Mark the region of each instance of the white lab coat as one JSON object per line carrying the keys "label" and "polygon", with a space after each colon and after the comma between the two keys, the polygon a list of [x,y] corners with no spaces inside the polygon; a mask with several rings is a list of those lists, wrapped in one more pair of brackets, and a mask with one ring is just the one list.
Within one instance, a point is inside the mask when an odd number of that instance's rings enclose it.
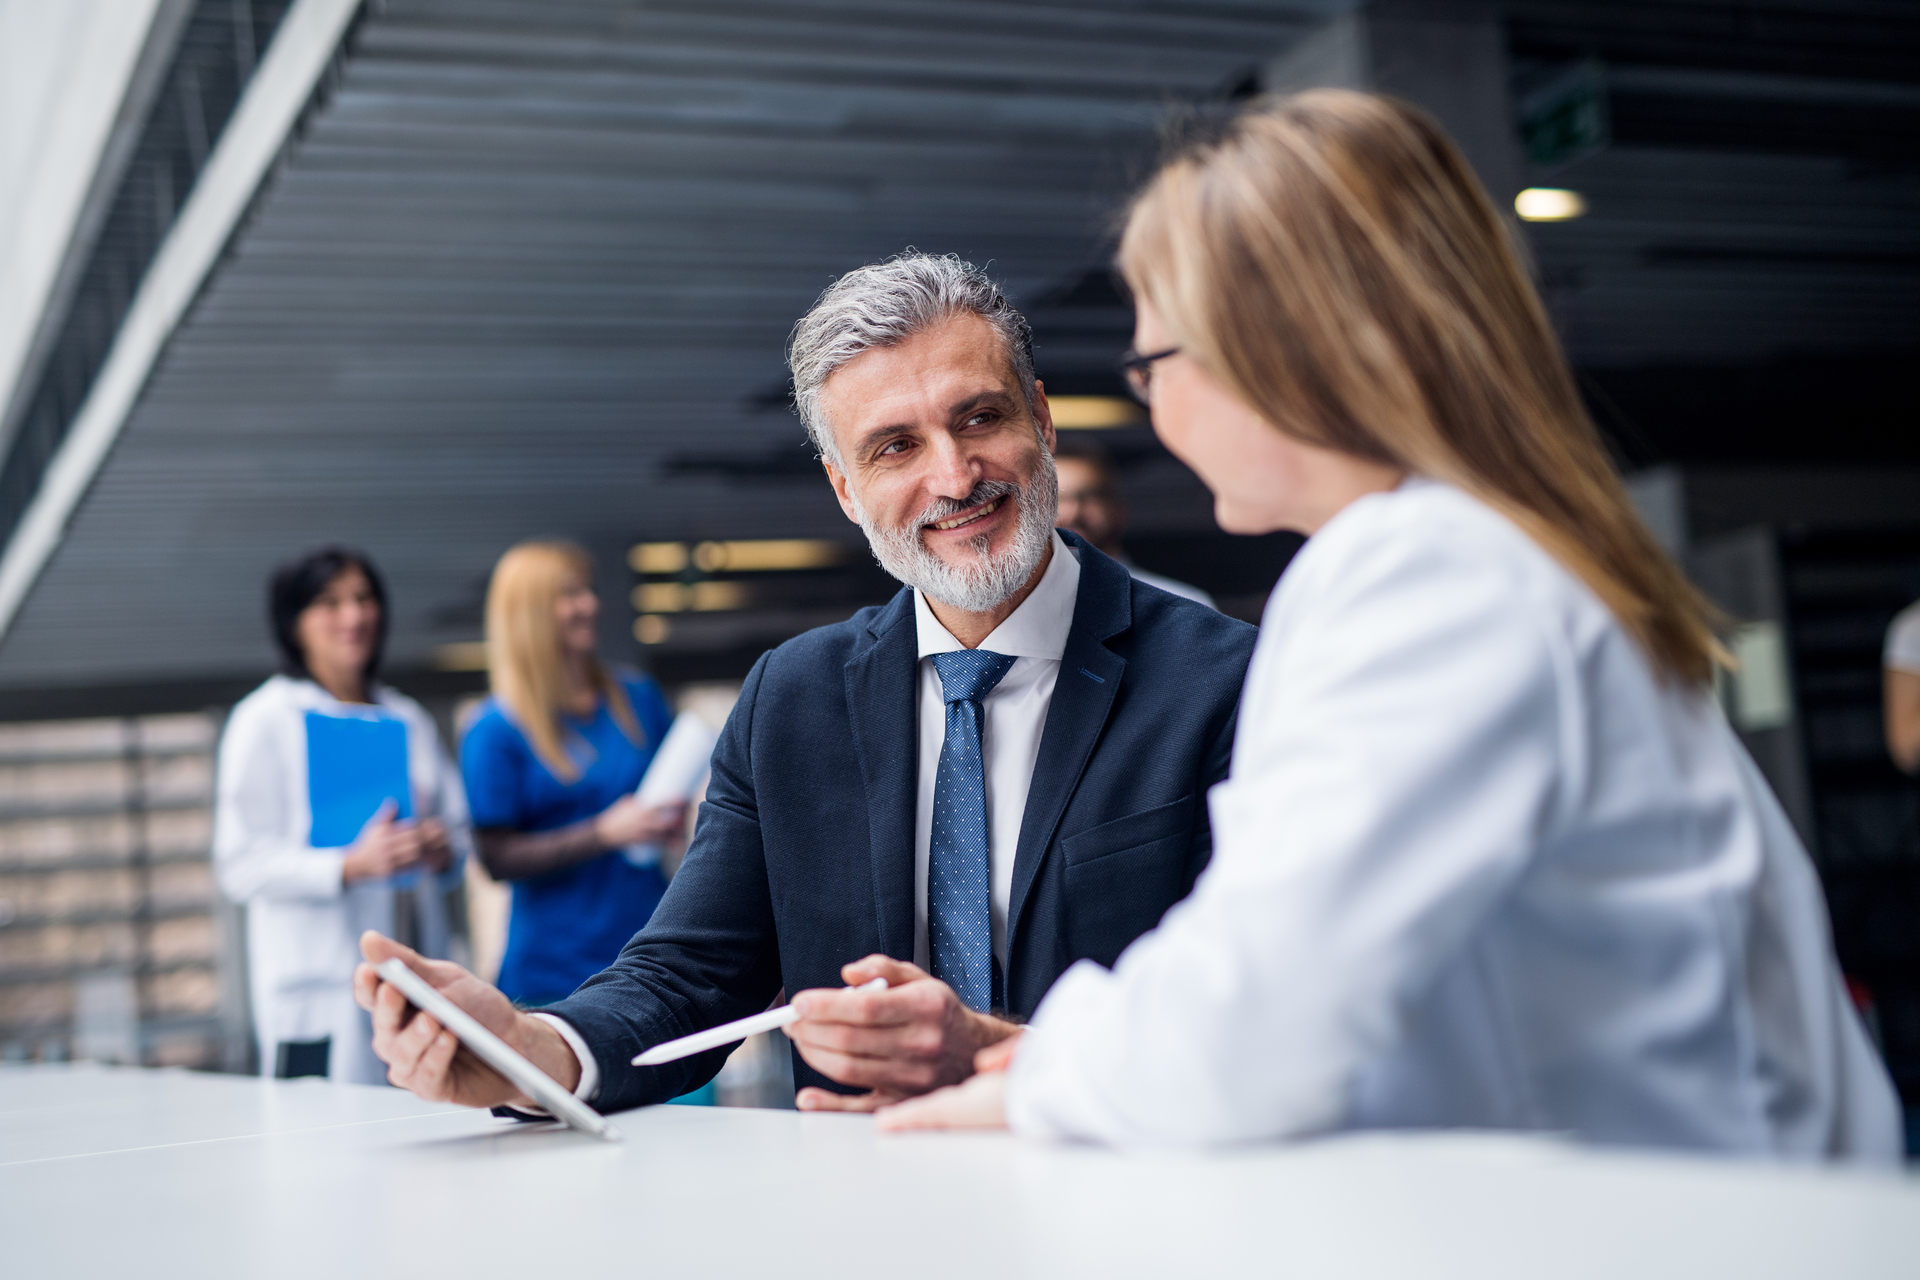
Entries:
{"label": "white lab coat", "polygon": [[1900,1118],[1888,1077],[1841,987],[1817,877],[1783,812],[1709,696],[1657,679],[1643,653],[1592,593],[1507,520],[1454,488],[1416,479],[1350,505],[1308,542],[1274,591],[1245,687],[1230,777],[1210,793],[1215,854],[1191,895],[1106,971],[1085,961],[1065,973],[1039,1009],[1009,1078],[1008,1115],[1017,1132],[1119,1143],[1224,1143],[1366,1128],[1471,1127],[1564,1131],[1592,1141],[1813,1158],[1898,1159]]}
{"label": "white lab coat", "polygon": [[448,831],[456,859],[451,869],[414,890],[421,948],[428,955],[445,958],[450,940],[444,895],[459,884],[464,861],[471,851],[471,832],[462,784],[427,713],[415,701],[380,685],[372,693],[380,709],[341,703],[312,681],[273,676],[234,707],[223,732],[217,762],[213,869],[225,895],[247,905],[247,950],[253,1011],[263,1073],[271,1073],[277,1043],[331,1037],[330,1078],[361,1083],[384,1083],[386,1069],[371,1052],[371,1024],[351,999],[351,974],[359,959],[357,937],[367,927],[392,932],[396,891],[385,883],[342,884],[345,849],[311,847],[305,715],[309,710],[335,716],[386,714],[406,722],[414,815],[441,819]]}

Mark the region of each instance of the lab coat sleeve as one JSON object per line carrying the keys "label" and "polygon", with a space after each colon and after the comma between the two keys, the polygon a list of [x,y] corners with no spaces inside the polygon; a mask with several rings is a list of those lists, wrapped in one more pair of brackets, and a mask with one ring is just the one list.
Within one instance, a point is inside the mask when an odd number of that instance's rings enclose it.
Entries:
{"label": "lab coat sleeve", "polygon": [[436,766],[436,786],[433,811],[446,828],[453,855],[449,868],[438,877],[441,888],[449,890],[463,882],[466,862],[474,853],[472,826],[460,774],[429,721],[424,730],[432,735]]}
{"label": "lab coat sleeve", "polygon": [[1565,703],[1570,646],[1557,641],[1512,562],[1436,535],[1375,542],[1295,566],[1305,580],[1284,585],[1286,614],[1253,663],[1231,778],[1211,792],[1215,855],[1192,895],[1122,955],[1111,973],[1084,960],[1063,975],[1039,1009],[1009,1079],[1008,1119],[1018,1133],[1128,1144],[1201,1144],[1291,1137],[1340,1127],[1361,1068],[1395,1044],[1405,1010],[1470,943],[1478,927],[1524,870],[1578,780],[1577,708]]}
{"label": "lab coat sleeve", "polygon": [[299,775],[289,767],[289,753],[304,746],[291,740],[293,722],[270,704],[244,702],[236,707],[222,736],[217,762],[214,834],[214,869],[222,891],[232,900],[269,899],[332,899],[341,894],[343,857],[340,851],[315,849],[289,831],[295,807],[286,792],[290,779]]}

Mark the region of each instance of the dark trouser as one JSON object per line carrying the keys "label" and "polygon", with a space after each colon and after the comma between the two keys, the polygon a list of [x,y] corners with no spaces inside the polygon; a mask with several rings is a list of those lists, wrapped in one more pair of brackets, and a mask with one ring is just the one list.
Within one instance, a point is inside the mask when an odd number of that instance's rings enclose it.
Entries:
{"label": "dark trouser", "polygon": [[278,1079],[287,1079],[312,1076],[325,1077],[329,1075],[330,1037],[307,1041],[279,1041],[276,1046],[273,1076]]}

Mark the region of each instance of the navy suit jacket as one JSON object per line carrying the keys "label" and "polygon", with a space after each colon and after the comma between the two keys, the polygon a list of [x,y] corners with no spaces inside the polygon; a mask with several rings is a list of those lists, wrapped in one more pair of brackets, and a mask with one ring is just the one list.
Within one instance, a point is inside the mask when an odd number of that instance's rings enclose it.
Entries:
{"label": "navy suit jacket", "polygon": [[[549,1010],[574,1025],[594,1053],[602,1081],[595,1105],[610,1112],[671,1098],[710,1081],[729,1052],[723,1048],[658,1068],[633,1067],[629,1057],[652,1045],[765,1009],[780,992],[841,985],[840,967],[873,952],[913,960],[918,648],[912,592],[904,589],[885,606],[862,609],[846,622],[810,631],[763,655],[749,675],[713,755],[711,780],[688,854],[655,914],[610,967]],[[1009,1013],[1028,1017],[1060,973],[1083,957],[1106,965],[1187,893],[1212,852],[1205,792],[1227,774],[1239,694],[1256,636],[1255,628],[1132,579],[1125,568],[1069,533],[1061,534],[1081,558],[1073,621],[1045,725],[1015,854],[1005,987]],[[795,1053],[796,1083],[847,1090],[807,1067]]]}

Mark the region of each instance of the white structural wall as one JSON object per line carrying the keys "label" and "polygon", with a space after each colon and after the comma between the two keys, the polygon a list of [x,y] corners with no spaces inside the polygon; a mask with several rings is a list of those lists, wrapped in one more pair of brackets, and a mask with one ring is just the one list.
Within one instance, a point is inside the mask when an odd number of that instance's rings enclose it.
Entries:
{"label": "white structural wall", "polygon": [[1329,17],[1322,26],[1267,64],[1264,88],[1279,93],[1322,87],[1354,88],[1398,95],[1429,110],[1451,134],[1498,205],[1503,207],[1521,187],[1522,160],[1509,91],[1505,33],[1499,13],[1490,5],[1458,4],[1424,6],[1372,2]]}
{"label": "white structural wall", "polygon": [[69,519],[116,439],[167,338],[201,287],[327,67],[362,0],[295,0],[136,292],[105,361],[14,534],[0,554],[0,637],[4,635],[22,601],[63,535]]}
{"label": "white structural wall", "polygon": [[161,0],[0,0],[0,408],[8,403],[40,317]]}

